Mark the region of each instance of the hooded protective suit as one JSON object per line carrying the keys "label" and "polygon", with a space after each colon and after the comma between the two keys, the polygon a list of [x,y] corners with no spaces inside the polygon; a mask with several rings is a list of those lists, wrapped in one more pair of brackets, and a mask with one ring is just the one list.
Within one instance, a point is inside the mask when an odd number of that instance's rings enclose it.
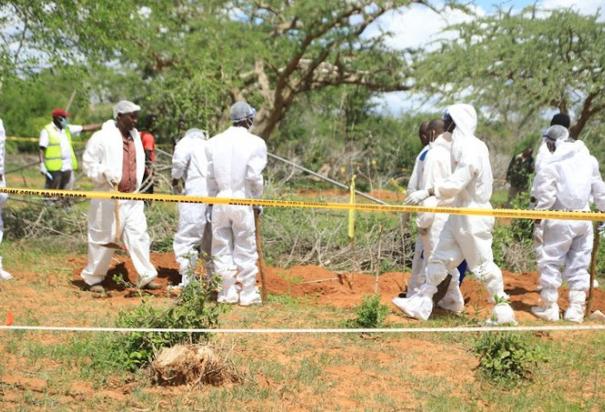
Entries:
{"label": "hooded protective suit", "polygon": [[[101,130],[94,133],[87,143],[83,158],[83,168],[86,174],[95,184],[95,191],[113,191],[111,182],[120,182],[122,177],[123,157],[123,139],[114,119],[103,123]],[[81,271],[81,276],[88,285],[94,285],[102,282],[110,265],[114,250],[100,245],[115,241],[116,225],[113,200],[96,200],[91,200],[88,216],[88,265]],[[157,277],[157,272],[151,263],[149,255],[150,239],[148,234],[143,201],[119,200],[120,223],[122,227],[123,241],[128,251],[139,277],[138,286],[143,287]],[[142,182],[145,164],[145,157],[141,141],[137,129],[130,131],[135,145],[137,191]]]}
{"label": "hooded protective suit", "polygon": [[[212,224],[212,251],[215,273],[222,277],[223,285],[218,298],[220,302],[233,303],[239,302],[242,306],[260,302],[260,295],[256,287],[256,275],[258,271],[256,264],[258,258],[255,237],[254,213],[251,206],[214,205],[213,209]],[[209,196],[243,198],[257,198],[263,194],[263,181],[262,172],[267,162],[267,151],[265,142],[259,137],[252,134],[245,128],[233,126],[224,132],[210,139],[207,144]],[[241,284],[241,290],[239,294],[235,284],[237,279]]]}
{"label": "hooded protective suit", "polygon": [[[0,180],[0,187],[6,187],[6,182],[4,166],[5,162],[5,139],[6,141],[5,131],[2,120],[0,118],[0,174],[2,177]],[[6,202],[8,198],[8,194],[4,193],[0,193],[0,243],[2,242],[3,236],[3,228],[4,230],[2,215],[2,208]],[[2,257],[0,257],[0,280],[8,280],[12,278],[11,274],[3,270],[2,261]]]}
{"label": "hooded protective suit", "polygon": [[[427,320],[433,308],[432,297],[437,290],[436,286],[445,278],[449,270],[456,268],[463,260],[467,261],[470,270],[486,284],[490,297],[508,298],[504,291],[502,273],[493,261],[492,246],[492,230],[495,218],[463,215],[450,215],[434,249],[426,270],[427,281],[420,289],[418,294],[397,304],[400,309],[410,316]],[[493,179],[487,146],[474,136],[477,122],[476,112],[472,106],[464,104],[458,104],[448,107],[448,112],[455,124],[452,136],[452,156],[453,174],[448,178],[436,183],[433,189],[436,198],[440,201],[450,201],[453,207],[481,208],[486,209],[491,208],[490,200]],[[499,309],[494,312],[494,321],[498,323],[515,322],[513,310],[506,304],[501,304]]]}
{"label": "hooded protective suit", "polygon": [[[426,264],[429,260],[449,215],[428,213],[418,213],[416,224],[420,235],[421,251],[420,268],[412,272],[408,286],[408,293],[407,297],[411,297],[425,282],[425,274]],[[448,178],[451,174],[451,148],[452,142],[450,133],[443,133],[430,143],[428,152],[424,152],[423,166],[420,175],[417,180],[417,190],[432,188],[437,182]],[[459,271],[454,268],[449,270],[452,277],[447,293],[438,305],[455,312],[461,312],[464,307],[464,300],[459,288]],[[433,207],[438,203],[436,197],[430,197],[422,202],[422,206]]]}
{"label": "hooded protective suit", "polygon": [[[582,221],[544,220],[543,225],[543,243],[540,249],[538,263],[543,307],[532,308],[533,313],[541,318],[554,321],[559,319],[558,290],[564,278],[568,283],[570,304],[565,314],[565,320],[583,322],[586,292],[589,287],[589,276],[588,269],[591,257],[593,237],[593,229],[590,221]],[[547,158],[536,175],[535,183],[536,209],[545,210],[588,211],[591,195],[599,210],[605,210],[605,185],[602,181],[597,160],[590,154],[584,144],[567,140],[564,133],[556,142],[556,148],[553,154]],[[553,126],[549,130],[560,126]]]}
{"label": "hooded protective suit", "polygon": [[[176,259],[179,265],[179,272],[182,276],[181,287],[185,286],[191,281],[190,276],[196,266],[198,255],[197,247],[201,245],[202,252],[206,254],[207,264],[211,259],[211,231],[206,228],[210,223],[207,218],[208,205],[197,203],[178,203],[179,219],[178,230],[174,237],[173,246]],[[183,194],[195,196],[208,196],[207,178],[208,174],[208,165],[206,149],[207,139],[207,134],[199,129],[190,129],[178,143],[175,148],[172,161],[172,179],[184,179],[184,185]],[[211,266],[206,264],[207,272]]]}

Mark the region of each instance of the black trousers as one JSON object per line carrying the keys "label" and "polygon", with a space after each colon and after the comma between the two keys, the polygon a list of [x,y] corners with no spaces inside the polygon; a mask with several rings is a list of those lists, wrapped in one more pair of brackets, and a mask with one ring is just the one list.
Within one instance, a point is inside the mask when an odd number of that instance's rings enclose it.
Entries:
{"label": "black trousers", "polygon": [[47,175],[46,177],[45,189],[56,189],[61,190],[65,189],[71,178],[72,170],[66,171],[53,171],[49,172],[52,177],[51,180]]}

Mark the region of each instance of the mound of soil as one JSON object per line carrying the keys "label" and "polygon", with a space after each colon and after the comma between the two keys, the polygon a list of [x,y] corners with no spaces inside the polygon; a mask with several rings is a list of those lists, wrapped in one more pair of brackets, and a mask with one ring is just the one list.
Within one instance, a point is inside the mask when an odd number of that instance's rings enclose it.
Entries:
{"label": "mound of soil", "polygon": [[[364,296],[378,292],[383,303],[390,304],[392,298],[404,290],[409,277],[409,273],[395,272],[384,273],[377,278],[367,274],[345,273],[336,273],[315,265],[300,265],[287,268],[267,267],[265,275],[268,283],[267,288],[271,294],[308,298],[311,303],[347,308],[351,308],[360,304]],[[529,310],[533,306],[539,304],[539,293],[536,289],[538,282],[538,276],[536,272],[524,273],[514,273],[503,271],[506,292],[510,295],[513,308],[517,315],[518,320],[536,320]],[[122,253],[115,255],[113,264],[103,286],[115,296],[130,296],[133,292],[112,280],[113,275],[119,275],[132,284],[136,284],[136,272],[127,255]],[[151,259],[159,273],[158,280],[163,288],[150,293],[166,296],[166,287],[171,284],[178,284],[180,280],[177,264],[172,253],[152,253]],[[487,293],[481,282],[471,278],[466,278],[461,287],[466,303],[466,312],[470,314],[488,313]],[[71,259],[75,267],[73,274],[73,284],[83,287],[79,274],[86,261],[85,256]],[[594,289],[593,310],[605,311],[605,290]],[[568,304],[567,291],[564,287],[560,292],[559,306],[565,310]]]}

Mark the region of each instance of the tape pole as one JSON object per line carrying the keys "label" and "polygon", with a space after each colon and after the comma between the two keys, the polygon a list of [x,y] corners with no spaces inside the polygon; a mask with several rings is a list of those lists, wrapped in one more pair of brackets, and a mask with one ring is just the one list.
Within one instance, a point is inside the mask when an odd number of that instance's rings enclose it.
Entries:
{"label": "tape pole", "polygon": [[420,327],[398,328],[251,328],[247,329],[229,328],[194,328],[190,329],[182,328],[128,328],[106,327],[72,327],[16,325],[4,326],[0,325],[0,332],[5,331],[73,332],[80,333],[90,332],[111,333],[201,333],[208,334],[212,333],[219,334],[341,334],[378,333],[403,334],[426,333],[477,333],[500,332],[542,332],[587,331],[605,331],[605,325],[547,325],[525,326],[490,326],[448,327]]}
{"label": "tape pole", "polygon": [[440,207],[431,207],[404,205],[385,205],[362,203],[351,204],[345,203],[310,201],[295,201],[260,199],[247,199],[164,194],[128,193],[37,189],[1,187],[0,192],[19,196],[62,197],[60,198],[115,200],[150,200],[164,202],[173,202],[215,204],[242,206],[253,206],[295,208],[305,208],[339,210],[351,210],[369,212],[409,213],[441,213],[457,215],[487,216],[503,218],[596,221],[605,221],[605,213],[597,212],[553,211],[509,209],[487,209]]}

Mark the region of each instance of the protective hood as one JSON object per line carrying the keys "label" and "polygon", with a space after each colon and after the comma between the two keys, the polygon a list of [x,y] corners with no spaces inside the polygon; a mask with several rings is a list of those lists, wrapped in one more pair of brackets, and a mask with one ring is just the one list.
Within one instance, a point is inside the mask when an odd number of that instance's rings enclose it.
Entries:
{"label": "protective hood", "polygon": [[191,138],[198,138],[203,140],[207,140],[208,139],[208,135],[205,131],[198,128],[192,128],[187,130],[184,137]]}
{"label": "protective hood", "polygon": [[477,124],[477,115],[473,106],[466,104],[455,104],[447,107],[447,112],[452,118],[456,126],[452,134],[454,141],[460,138],[473,137],[475,133]]}

